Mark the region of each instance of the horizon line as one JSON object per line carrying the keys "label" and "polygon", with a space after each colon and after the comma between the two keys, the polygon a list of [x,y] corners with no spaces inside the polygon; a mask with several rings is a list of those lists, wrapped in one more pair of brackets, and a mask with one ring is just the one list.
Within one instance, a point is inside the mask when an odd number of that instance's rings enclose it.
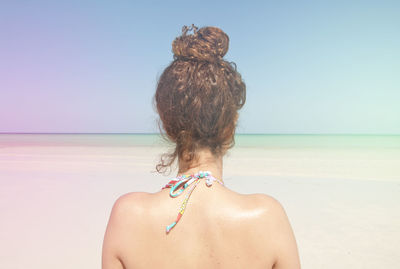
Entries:
{"label": "horizon line", "polygon": [[[116,133],[86,132],[32,132],[0,132],[0,136],[2,134],[61,134],[68,135],[66,134],[89,135],[115,135],[113,134],[120,135],[160,135],[160,133],[153,133],[141,132],[127,133],[129,132],[120,133],[116,132]],[[400,133],[396,134],[382,133],[237,133],[234,135],[384,135],[393,136],[400,135]]]}

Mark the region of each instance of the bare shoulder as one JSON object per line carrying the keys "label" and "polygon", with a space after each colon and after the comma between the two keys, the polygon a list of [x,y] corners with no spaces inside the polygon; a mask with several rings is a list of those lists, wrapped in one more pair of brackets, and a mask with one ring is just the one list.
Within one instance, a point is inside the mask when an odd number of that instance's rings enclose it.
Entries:
{"label": "bare shoulder", "polygon": [[255,193],[257,194],[251,194],[241,195],[244,196],[244,203],[248,204],[250,208],[258,210],[261,214],[260,213],[260,217],[271,217],[272,215],[276,216],[280,216],[285,213],[285,211],[281,203],[275,198],[269,195],[260,193]]}
{"label": "bare shoulder", "polygon": [[274,268],[300,268],[300,263],[295,236],[285,210],[281,203],[273,197],[265,194],[252,194],[249,198],[259,210],[261,212],[256,229],[260,229],[267,239],[269,243],[273,245],[273,247],[276,259]]}
{"label": "bare shoulder", "polygon": [[141,192],[130,192],[132,193],[127,193],[117,198],[113,205],[109,218],[106,231],[104,242],[107,246],[118,252],[128,234],[130,234],[137,230],[132,228],[134,224],[136,228],[141,221],[141,215],[145,213],[148,206],[148,202],[147,201],[152,194]]}
{"label": "bare shoulder", "polygon": [[269,228],[274,234],[278,234],[278,232],[287,232],[291,229],[288,217],[284,208],[282,204],[275,198],[269,195],[265,194],[249,194],[249,199],[253,205],[255,209],[256,209],[260,212],[258,221],[259,225],[261,225],[265,228]]}
{"label": "bare shoulder", "polygon": [[270,209],[281,210],[284,208],[283,207],[279,201],[275,198],[269,195],[261,193],[255,193],[257,194],[252,194],[248,195],[249,197],[249,199],[252,199],[257,205]]}
{"label": "bare shoulder", "polygon": [[148,197],[152,194],[140,192],[133,192],[122,195],[114,202],[108,222],[103,242],[102,257],[102,268],[116,268],[120,269],[124,268],[122,262],[122,254],[126,248],[130,243],[128,239],[138,229],[132,229],[133,225],[141,221],[140,215],[145,211]]}
{"label": "bare shoulder", "polygon": [[111,218],[122,219],[126,220],[131,217],[141,213],[145,211],[149,200],[152,195],[151,193],[139,192],[132,192],[121,195],[116,201],[113,206],[111,214]]}
{"label": "bare shoulder", "polygon": [[109,219],[107,229],[113,232],[114,237],[124,236],[128,233],[132,233],[132,225],[135,224],[135,227],[138,227],[142,220],[141,216],[146,213],[147,209],[149,206],[149,200],[151,200],[152,194],[143,192],[130,192],[122,195],[114,202]]}
{"label": "bare shoulder", "polygon": [[141,192],[131,192],[121,195],[116,201],[115,200],[114,207],[121,207],[123,208],[129,206],[127,207],[134,206],[140,206],[144,200],[148,199],[152,194],[151,193]]}

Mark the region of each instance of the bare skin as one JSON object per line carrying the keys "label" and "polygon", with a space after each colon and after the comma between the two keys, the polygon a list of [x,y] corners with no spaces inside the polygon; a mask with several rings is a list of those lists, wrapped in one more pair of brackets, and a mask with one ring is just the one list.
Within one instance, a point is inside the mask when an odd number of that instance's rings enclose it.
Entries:
{"label": "bare skin", "polygon": [[[102,269],[181,268],[249,268],[300,269],[300,262],[295,238],[286,214],[280,203],[272,197],[265,194],[257,194],[245,195],[234,192],[216,182],[209,188],[202,179],[193,192],[190,198],[184,214],[176,226],[167,235],[165,230],[167,225],[171,224],[175,219],[186,192],[175,198],[169,196],[170,189],[165,189],[156,193],[129,193],[120,197],[114,204],[103,242]],[[199,153],[199,160],[187,171],[182,171],[178,174],[191,174],[200,171],[211,171],[214,176],[222,181],[222,157],[215,157],[208,150],[204,150]]]}

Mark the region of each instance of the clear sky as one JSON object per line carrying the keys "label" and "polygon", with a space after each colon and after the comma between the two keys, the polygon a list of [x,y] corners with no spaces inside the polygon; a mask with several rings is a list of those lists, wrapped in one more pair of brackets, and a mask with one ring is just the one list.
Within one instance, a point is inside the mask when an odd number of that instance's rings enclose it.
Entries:
{"label": "clear sky", "polygon": [[172,60],[171,43],[180,34],[183,25],[218,26],[230,36],[230,47],[225,59],[235,62],[247,86],[247,101],[239,120],[238,133],[321,133],[400,134],[400,1],[191,1],[87,1],[0,1],[0,132],[133,133],[157,132],[156,116],[152,103],[156,82],[163,70]]}

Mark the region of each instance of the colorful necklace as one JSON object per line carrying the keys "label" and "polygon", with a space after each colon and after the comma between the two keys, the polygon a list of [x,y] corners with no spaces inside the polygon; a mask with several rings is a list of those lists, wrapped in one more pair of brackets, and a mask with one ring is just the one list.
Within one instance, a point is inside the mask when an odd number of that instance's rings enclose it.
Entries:
{"label": "colorful necklace", "polygon": [[[178,223],[182,216],[185,210],[186,206],[191,194],[195,188],[202,178],[206,178],[206,184],[209,188],[212,185],[213,181],[216,181],[223,185],[225,184],[223,182],[213,177],[209,171],[201,171],[196,174],[186,175],[180,175],[173,179],[161,189],[171,188],[170,192],[170,196],[174,198],[178,196],[190,185],[194,183],[189,191],[186,196],[181,206],[177,217],[175,221],[171,224],[166,227],[166,231],[167,233]],[[180,190],[176,191],[181,185],[182,187]]]}

